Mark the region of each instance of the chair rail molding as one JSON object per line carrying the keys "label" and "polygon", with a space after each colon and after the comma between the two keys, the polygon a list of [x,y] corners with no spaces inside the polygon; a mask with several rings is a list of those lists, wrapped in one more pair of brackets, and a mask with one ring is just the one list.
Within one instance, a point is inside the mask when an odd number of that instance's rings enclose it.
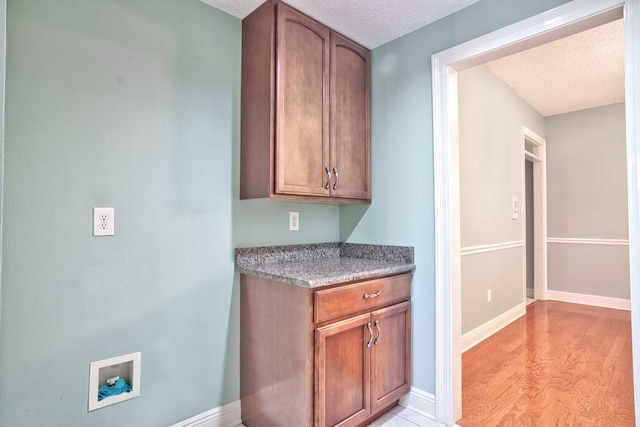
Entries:
{"label": "chair rail molding", "polygon": [[460,254],[463,256],[479,254],[496,251],[499,251],[513,248],[524,247],[526,242],[523,240],[514,241],[504,242],[482,245],[470,246],[461,248]]}
{"label": "chair rail molding", "polygon": [[547,237],[547,243],[560,244],[569,244],[592,245],[597,245],[620,246],[629,246],[629,239],[606,239],[584,238],[571,238]]}

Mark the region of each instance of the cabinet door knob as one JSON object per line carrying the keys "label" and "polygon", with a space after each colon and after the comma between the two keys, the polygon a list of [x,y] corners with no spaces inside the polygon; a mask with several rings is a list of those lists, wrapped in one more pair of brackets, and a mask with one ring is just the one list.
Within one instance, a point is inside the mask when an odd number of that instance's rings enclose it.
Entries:
{"label": "cabinet door knob", "polygon": [[373,333],[371,325],[371,323],[370,321],[367,325],[368,330],[370,335],[369,340],[366,345],[367,348],[369,348],[371,347],[371,343],[373,339]]}
{"label": "cabinet door knob", "polygon": [[325,185],[325,189],[329,190],[331,179],[331,173],[329,167],[325,167],[325,171],[327,176],[327,181]]}
{"label": "cabinet door knob", "polygon": [[380,296],[381,293],[380,290],[379,290],[374,293],[368,294],[367,293],[363,294],[363,298],[366,299],[374,298]]}
{"label": "cabinet door knob", "polygon": [[380,338],[381,330],[378,319],[374,323],[378,333],[377,336],[374,341],[374,345],[377,345]]}
{"label": "cabinet door knob", "polygon": [[336,190],[337,188],[339,177],[338,170],[335,168],[333,168],[333,172],[335,177],[333,188],[333,190]]}

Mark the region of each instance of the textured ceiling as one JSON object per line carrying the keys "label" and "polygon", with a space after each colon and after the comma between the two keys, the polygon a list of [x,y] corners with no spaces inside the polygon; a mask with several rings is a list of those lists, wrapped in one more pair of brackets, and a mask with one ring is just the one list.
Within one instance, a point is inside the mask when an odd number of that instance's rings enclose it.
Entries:
{"label": "textured ceiling", "polygon": [[[486,64],[489,70],[511,87],[530,105],[545,117],[624,101],[624,73],[623,20],[619,20],[525,51]],[[472,4],[479,0],[286,0],[287,3],[368,48],[372,49]],[[241,19],[261,5],[265,0],[200,0]]]}
{"label": "textured ceiling", "polygon": [[[319,0],[287,0],[286,3],[330,27],[366,47],[372,49],[450,14],[474,3],[479,0]],[[265,0],[200,0],[241,19],[257,8]]]}
{"label": "textured ceiling", "polygon": [[624,41],[623,21],[622,19],[525,51],[487,63],[487,68],[495,75],[513,88],[518,95],[545,117],[558,114],[617,103],[624,102]]}

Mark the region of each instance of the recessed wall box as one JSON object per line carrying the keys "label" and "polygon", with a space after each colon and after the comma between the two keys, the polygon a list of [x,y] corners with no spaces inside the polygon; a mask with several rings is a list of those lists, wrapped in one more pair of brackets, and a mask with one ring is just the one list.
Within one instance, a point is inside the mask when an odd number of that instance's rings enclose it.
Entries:
{"label": "recessed wall box", "polygon": [[[98,361],[90,362],[90,369],[88,410],[91,411],[140,396],[141,353],[137,352]],[[99,401],[99,390],[101,386],[109,386],[108,380],[117,377],[122,379],[131,386],[131,391],[107,397]]]}

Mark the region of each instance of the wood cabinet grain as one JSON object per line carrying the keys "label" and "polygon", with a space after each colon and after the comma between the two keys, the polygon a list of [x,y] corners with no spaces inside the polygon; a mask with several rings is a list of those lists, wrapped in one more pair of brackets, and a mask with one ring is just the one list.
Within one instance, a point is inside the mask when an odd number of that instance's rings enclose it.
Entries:
{"label": "wood cabinet grain", "polygon": [[373,413],[388,406],[410,391],[410,302],[405,302],[372,312],[372,321],[376,335],[372,347],[371,366],[371,403]]}
{"label": "wood cabinet grain", "polygon": [[332,196],[371,199],[370,109],[370,52],[355,43],[336,33],[331,33],[331,107],[330,111],[331,121],[331,171],[336,185],[331,187]]}
{"label": "wood cabinet grain", "polygon": [[284,4],[279,4],[277,11],[277,65],[276,166],[276,193],[311,195],[329,195],[330,191],[325,186],[324,168],[329,165],[329,95],[330,33],[329,29]]}
{"label": "wood cabinet grain", "polygon": [[240,199],[267,198],[329,203],[366,203],[371,201],[370,111],[370,56],[369,51],[278,0],[269,0],[245,18],[243,25],[241,116],[241,146]]}
{"label": "wood cabinet grain", "polygon": [[371,325],[369,314],[358,316],[320,328],[316,329],[316,381],[315,385],[316,411],[316,426],[356,426],[365,421],[371,414],[370,393],[370,381],[371,373],[370,364],[371,356],[368,329]]}
{"label": "wood cabinet grain", "polygon": [[[248,275],[241,274],[241,396],[242,420],[247,427],[292,426],[326,427],[333,426],[349,427],[365,425],[397,404],[399,398],[410,391],[410,291],[411,273],[344,284],[318,289],[310,289]],[[316,316],[318,304],[330,307],[319,322]],[[360,300],[369,291],[378,296],[367,298],[367,305],[360,305]],[[335,303],[337,297],[353,301],[352,305]]]}

